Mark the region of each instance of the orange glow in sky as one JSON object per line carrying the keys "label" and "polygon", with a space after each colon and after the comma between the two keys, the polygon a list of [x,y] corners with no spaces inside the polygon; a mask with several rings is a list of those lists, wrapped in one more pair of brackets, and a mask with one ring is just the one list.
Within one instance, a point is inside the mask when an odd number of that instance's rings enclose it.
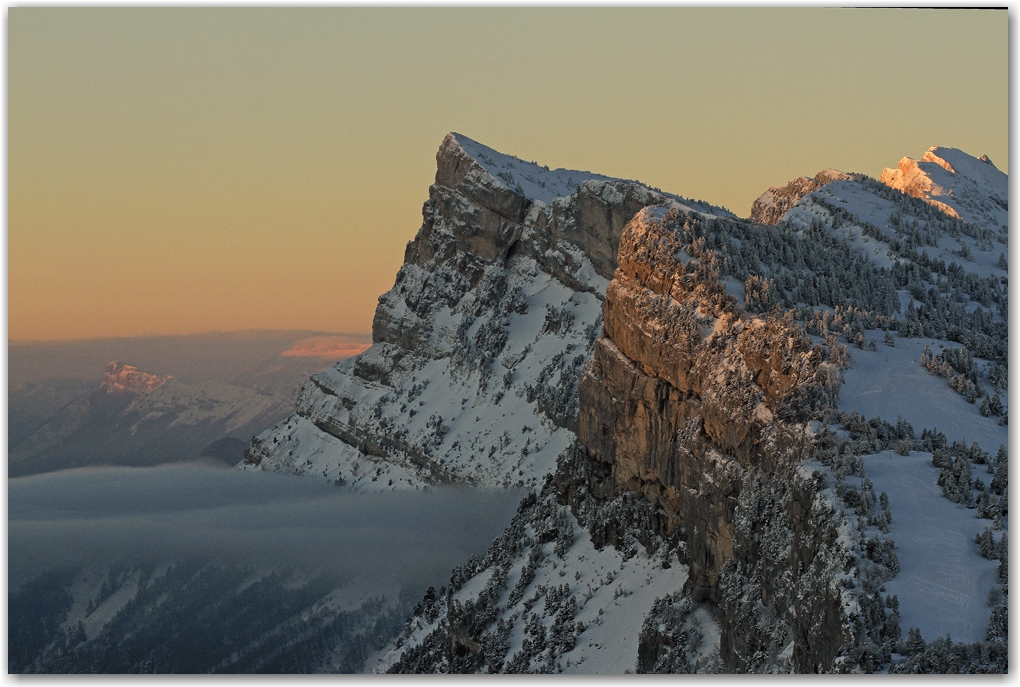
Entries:
{"label": "orange glow in sky", "polygon": [[435,172],[435,154],[446,132],[455,131],[522,159],[631,179],[748,214],[752,200],[768,188],[828,167],[871,174],[937,144],[988,156],[1008,172],[1008,31],[1006,11],[788,8],[121,8],[11,7],[8,16],[8,332],[10,339],[56,339],[267,328],[368,333],[378,296],[391,287],[407,241],[414,238]]}

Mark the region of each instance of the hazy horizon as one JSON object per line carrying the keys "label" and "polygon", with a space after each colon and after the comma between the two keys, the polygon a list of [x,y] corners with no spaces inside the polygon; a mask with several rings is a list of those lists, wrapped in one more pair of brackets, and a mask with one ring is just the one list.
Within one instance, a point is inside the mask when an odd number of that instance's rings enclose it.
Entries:
{"label": "hazy horizon", "polygon": [[8,387],[14,388],[23,383],[57,378],[99,380],[103,375],[107,364],[113,360],[136,367],[149,374],[164,374],[207,381],[237,382],[240,377],[265,380],[264,375],[272,368],[282,367],[285,362],[300,379],[302,368],[312,372],[333,364],[339,359],[361,352],[372,343],[369,335],[346,333],[326,333],[313,330],[236,330],[231,332],[127,337],[104,337],[41,341],[8,341]]}
{"label": "hazy horizon", "polygon": [[304,329],[368,333],[378,296],[391,287],[407,242],[414,237],[435,171],[435,154],[446,132],[458,131],[500,151],[548,165],[634,179],[688,197],[705,199],[746,217],[753,199],[770,187],[829,167],[877,176],[904,156],[918,158],[933,144],[986,155],[1008,173],[1008,13],[976,10],[777,8],[15,8],[9,9],[8,172],[8,335],[11,340],[54,340],[249,329]]}
{"label": "hazy horizon", "polygon": [[38,345],[78,342],[87,342],[103,340],[180,338],[181,337],[229,336],[240,337],[245,335],[274,334],[301,334],[306,337],[327,336],[347,337],[353,340],[365,340],[371,342],[371,332],[350,332],[330,330],[273,328],[268,326],[259,328],[219,329],[212,329],[198,332],[184,333],[160,332],[144,332],[123,336],[106,336],[100,335],[87,337],[48,339],[17,339],[9,337],[8,342],[12,345]]}

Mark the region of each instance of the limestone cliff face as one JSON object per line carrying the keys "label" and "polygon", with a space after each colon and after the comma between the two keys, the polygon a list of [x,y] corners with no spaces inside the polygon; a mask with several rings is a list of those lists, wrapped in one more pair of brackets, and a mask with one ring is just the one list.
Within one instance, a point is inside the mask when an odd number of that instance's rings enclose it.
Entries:
{"label": "limestone cliff face", "polygon": [[[642,493],[656,511],[643,524],[671,541],[684,540],[689,573],[688,584],[695,600],[708,600],[720,609],[721,657],[728,671],[754,670],[751,653],[740,638],[752,631],[721,583],[752,569],[762,602],[768,603],[783,579],[756,567],[755,500],[741,497],[746,486],[776,477],[785,485],[798,461],[807,458],[813,446],[805,428],[805,399],[838,387],[839,373],[792,319],[776,314],[746,314],[720,283],[717,255],[701,239],[691,240],[704,215],[648,207],[626,225],[621,239],[617,270],[605,293],[604,330],[579,380],[578,448],[562,465],[556,482],[561,502],[591,510],[585,499],[607,501],[628,492]],[[792,629],[794,667],[798,672],[828,668],[846,640],[839,594],[829,578],[819,589],[776,611]],[[832,528],[822,529],[814,517],[799,517],[817,507],[811,488],[783,496],[795,546],[787,563],[795,570],[806,569],[839,548]],[[652,631],[646,664],[654,664],[659,654]],[[824,637],[811,629],[814,616],[827,620]],[[601,539],[613,539],[609,529]]]}
{"label": "limestone cliff face", "polygon": [[576,428],[577,376],[598,335],[605,288],[614,271],[622,226],[642,207],[662,204],[730,215],[725,211],[660,193],[637,183],[574,170],[551,169],[501,154],[459,134],[448,134],[438,151],[436,177],[423,208],[423,222],[390,291],[380,297],[373,323],[373,347],[313,377],[299,395],[295,416],[259,436],[247,452],[246,467],[309,474],[361,488],[412,488],[435,482],[465,482],[493,486],[534,485],[552,471],[558,454],[573,441]]}
{"label": "limestone cliff face", "polygon": [[834,169],[825,169],[817,173],[813,179],[803,176],[793,180],[783,187],[775,186],[771,187],[752,203],[751,211],[749,219],[755,222],[772,225],[778,224],[782,217],[805,196],[809,193],[831,182],[841,180],[850,180],[852,176]]}
{"label": "limestone cliff face", "polygon": [[679,527],[685,532],[691,558],[691,582],[704,594],[712,596],[722,568],[732,555],[732,518],[742,474],[746,468],[774,469],[779,461],[789,461],[805,448],[800,427],[790,421],[798,397],[811,387],[823,384],[831,372],[820,347],[812,347],[801,329],[784,318],[746,315],[720,285],[713,253],[684,239],[685,223],[704,221],[696,215],[647,209],[633,219],[623,231],[617,271],[606,292],[604,331],[580,377],[578,438],[591,460],[611,466],[614,489],[640,492],[665,510],[667,531]]}

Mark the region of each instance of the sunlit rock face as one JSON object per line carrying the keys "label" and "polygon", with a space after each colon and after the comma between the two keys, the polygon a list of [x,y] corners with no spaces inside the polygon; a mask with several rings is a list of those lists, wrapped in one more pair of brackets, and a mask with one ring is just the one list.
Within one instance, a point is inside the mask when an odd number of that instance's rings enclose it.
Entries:
{"label": "sunlit rock face", "polygon": [[782,217],[805,196],[809,193],[833,181],[852,179],[851,175],[832,169],[825,169],[817,173],[814,178],[800,177],[790,182],[785,186],[775,186],[771,187],[754,201],[751,208],[750,219],[756,222],[772,225],[778,224]]}
{"label": "sunlit rock face", "polygon": [[793,406],[813,387],[832,386],[835,372],[830,363],[822,361],[822,347],[812,346],[800,327],[781,317],[748,315],[720,284],[715,254],[684,238],[685,225],[706,221],[700,216],[649,208],[633,219],[624,230],[619,256],[619,266],[607,289],[604,332],[580,378],[579,441],[591,459],[612,466],[612,490],[638,491],[662,507],[667,517],[666,530],[683,527],[691,554],[691,582],[710,596],[724,564],[732,555],[732,517],[743,471],[750,466],[772,471],[776,462],[803,449],[801,431],[790,420]]}
{"label": "sunlit rock face", "polygon": [[1004,227],[1008,220],[1008,200],[1007,175],[998,170],[987,156],[974,157],[954,148],[930,147],[919,161],[906,157],[902,158],[896,168],[887,168],[881,173],[880,181],[911,196],[922,199],[953,217],[994,227]]}
{"label": "sunlit rock face", "polygon": [[576,436],[577,377],[599,334],[605,288],[614,271],[622,226],[646,205],[666,205],[731,216],[730,212],[656,191],[637,183],[576,170],[550,169],[500,153],[458,134],[449,134],[438,150],[436,180],[424,205],[422,226],[408,248],[392,289],[380,297],[373,323],[373,347],[315,376],[302,388],[293,417],[255,438],[242,467],[308,474],[364,489],[413,488],[436,482],[463,482],[493,486],[534,485],[554,469],[556,458]]}

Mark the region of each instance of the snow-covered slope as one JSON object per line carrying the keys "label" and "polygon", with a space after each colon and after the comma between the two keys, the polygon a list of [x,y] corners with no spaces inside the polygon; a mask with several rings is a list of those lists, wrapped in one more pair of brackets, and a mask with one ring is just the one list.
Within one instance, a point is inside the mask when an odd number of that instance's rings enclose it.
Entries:
{"label": "snow-covered slope", "polygon": [[[901,416],[919,432],[923,429],[937,429],[945,434],[948,441],[978,442],[986,451],[994,452],[1000,444],[1008,444],[1008,427],[1000,422],[1001,418],[982,416],[979,402],[968,403],[965,397],[953,391],[945,379],[932,374],[919,363],[925,346],[937,352],[946,348],[960,348],[958,343],[921,338],[913,339],[896,338],[894,348],[881,343],[875,351],[851,349],[852,368],[844,371],[838,406],[843,412],[855,412],[866,418],[880,417],[894,424]],[[879,330],[866,331],[866,336],[881,341],[883,333]],[[983,374],[984,384],[988,388],[987,374]],[[1007,394],[1001,394],[1005,406]]]}
{"label": "snow-covered slope", "polygon": [[621,228],[643,206],[657,204],[731,217],[726,210],[654,191],[638,183],[569,170],[550,170],[497,152],[458,134],[449,134],[439,149],[437,178],[423,211],[425,222],[408,248],[393,289],[380,297],[373,327],[373,347],[315,376],[302,388],[295,415],[256,438],[242,467],[314,475],[359,488],[416,488],[434,482],[464,482],[487,486],[535,486],[552,471],[557,457],[575,435],[577,375],[598,337],[605,287],[613,273]]}
{"label": "snow-covered slope", "polygon": [[[910,651],[896,670],[928,672],[949,652],[947,638],[967,642],[999,640],[996,615],[1003,605],[996,553],[982,557],[975,537],[990,528],[993,543],[1001,539],[995,530],[1008,527],[997,491],[989,497],[990,473],[1005,472],[1007,432],[1008,277],[1007,178],[985,158],[974,158],[956,149],[932,147],[919,162],[904,157],[897,169],[885,169],[880,184],[861,175],[831,183],[804,196],[781,220],[781,225],[803,232],[827,231],[890,275],[897,299],[890,319],[851,310],[814,316],[807,329],[825,340],[833,322],[849,348],[837,405],[843,419],[830,427],[868,453],[850,474],[864,475],[872,495],[884,492],[891,518],[879,535],[873,515],[860,518],[861,543],[873,535],[891,539],[899,555],[895,576],[883,582],[884,592],[897,597],[895,611],[902,628],[919,630],[911,648],[899,643],[893,651]],[[814,280],[815,290],[799,289],[792,299],[819,311],[836,304],[825,282]],[[846,482],[861,488],[861,478],[848,477]],[[943,638],[926,649],[916,638],[930,641]]]}
{"label": "snow-covered slope", "polygon": [[[560,168],[554,169],[499,152],[458,133],[449,134],[460,146],[482,169],[506,188],[533,201],[539,201],[549,206],[558,198],[565,198],[577,192],[581,184],[588,181],[624,182],[642,185],[639,181],[618,179],[590,172]],[[700,200],[693,200],[652,189],[697,212],[733,216],[729,211]]]}
{"label": "snow-covered slope", "polygon": [[957,641],[973,642],[983,640],[990,615],[989,593],[997,581],[998,561],[983,558],[974,539],[990,522],[978,518],[974,509],[962,508],[944,497],[937,483],[939,469],[932,466],[932,454],[924,452],[911,452],[907,457],[889,451],[864,457],[866,469],[875,491],[887,493],[893,518],[888,533],[895,540],[900,568],[899,574],[885,584],[887,592],[898,596],[903,627],[917,627],[926,639],[950,635]]}
{"label": "snow-covered slope", "polygon": [[366,662],[366,671],[398,673],[415,672],[554,673],[614,674],[648,671],[652,665],[641,666],[640,645],[652,643],[662,628],[648,616],[663,614],[677,600],[680,607],[674,614],[687,624],[682,646],[659,643],[661,650],[673,649],[674,668],[687,672],[718,670],[719,629],[717,619],[703,608],[697,610],[681,601],[688,568],[678,561],[676,549],[658,542],[647,547],[637,540],[635,527],[614,532],[613,546],[607,546],[605,525],[619,518],[649,513],[649,506],[633,495],[624,495],[608,505],[585,511],[583,526],[567,507],[558,504],[551,479],[538,495],[525,498],[509,526],[481,559],[473,558],[453,571],[448,587],[428,592],[400,637]]}
{"label": "snow-covered slope", "polygon": [[483,170],[509,190],[513,190],[527,198],[550,204],[557,198],[566,197],[576,192],[579,185],[586,181],[620,181],[603,175],[590,172],[558,168],[553,170],[533,162],[524,161],[514,156],[506,155],[457,133],[451,134],[464,150]]}

